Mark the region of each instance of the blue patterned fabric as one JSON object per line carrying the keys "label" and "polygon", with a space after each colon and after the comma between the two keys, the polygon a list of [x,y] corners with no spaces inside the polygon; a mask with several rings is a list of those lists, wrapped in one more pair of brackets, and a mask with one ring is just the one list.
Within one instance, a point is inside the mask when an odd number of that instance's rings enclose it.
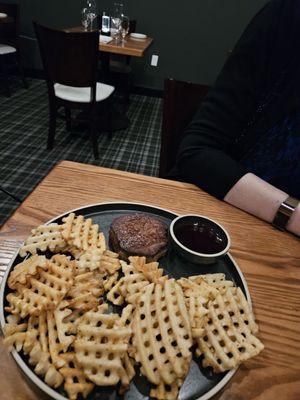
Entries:
{"label": "blue patterned fabric", "polygon": [[246,154],[242,159],[241,163],[256,175],[280,189],[295,197],[300,198],[300,112],[295,112],[284,119],[267,131]]}

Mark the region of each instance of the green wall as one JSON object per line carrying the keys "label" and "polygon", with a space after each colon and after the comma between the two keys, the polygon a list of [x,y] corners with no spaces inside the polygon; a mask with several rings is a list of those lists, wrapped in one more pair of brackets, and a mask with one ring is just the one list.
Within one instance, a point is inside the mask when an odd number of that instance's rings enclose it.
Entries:
{"label": "green wall", "polygon": [[[233,46],[246,25],[254,14],[262,7],[266,0],[192,0],[188,1],[170,0],[123,0],[126,12],[131,18],[138,20],[137,32],[145,33],[154,38],[154,42],[143,59],[134,58],[132,64],[134,68],[134,85],[157,89],[162,89],[164,78],[169,77],[201,83],[210,84],[214,81],[227,56],[228,52]],[[62,27],[80,25],[80,11],[86,1],[82,0],[20,0],[21,6],[21,34],[33,38],[32,20],[36,20],[49,26]],[[29,68],[40,68],[39,55],[37,49],[36,42],[27,38],[22,38],[22,43],[24,50],[24,65]],[[98,10],[111,11],[114,1],[104,0],[98,0]],[[157,68],[150,66],[151,54],[157,54],[159,59]]]}

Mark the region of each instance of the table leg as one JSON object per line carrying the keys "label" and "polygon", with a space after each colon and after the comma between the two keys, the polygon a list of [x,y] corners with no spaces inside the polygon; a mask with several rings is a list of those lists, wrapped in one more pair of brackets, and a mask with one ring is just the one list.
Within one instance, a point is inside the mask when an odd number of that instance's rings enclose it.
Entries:
{"label": "table leg", "polygon": [[[112,102],[112,121],[111,125],[112,131],[121,130],[127,129],[130,123],[130,121],[126,115],[115,108]],[[101,58],[102,76],[102,80],[107,83],[111,83],[110,74],[110,53],[108,52],[101,52]]]}

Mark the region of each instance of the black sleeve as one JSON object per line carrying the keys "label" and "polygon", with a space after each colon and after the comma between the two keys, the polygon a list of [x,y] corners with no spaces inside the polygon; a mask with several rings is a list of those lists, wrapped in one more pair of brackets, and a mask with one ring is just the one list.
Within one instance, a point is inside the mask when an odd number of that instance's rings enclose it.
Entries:
{"label": "black sleeve", "polygon": [[263,90],[264,81],[267,71],[268,44],[272,33],[272,21],[278,2],[271,2],[266,5],[252,20],[241,37],[224,66],[214,86],[210,91],[193,120],[186,129],[185,136],[180,146],[177,161],[177,168],[181,177],[185,180],[195,184],[214,196],[222,199],[235,183],[248,171],[235,160],[233,149],[236,141],[254,112],[257,105],[258,96]]}

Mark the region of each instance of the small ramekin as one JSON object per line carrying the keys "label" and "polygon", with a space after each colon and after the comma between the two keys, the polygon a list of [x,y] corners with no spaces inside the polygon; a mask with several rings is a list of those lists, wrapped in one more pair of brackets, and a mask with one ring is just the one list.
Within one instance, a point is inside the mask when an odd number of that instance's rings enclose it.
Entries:
{"label": "small ramekin", "polygon": [[[216,262],[217,258],[224,256],[228,251],[230,247],[231,243],[230,237],[227,231],[220,224],[213,220],[203,215],[189,214],[179,216],[172,221],[169,230],[169,235],[172,246],[178,254],[188,261],[193,263],[200,264],[211,264]],[[183,245],[180,241],[176,236],[176,231],[178,227],[190,223],[200,223],[203,225],[211,227],[217,234],[224,238],[224,247],[220,252],[214,253],[197,252]]]}

